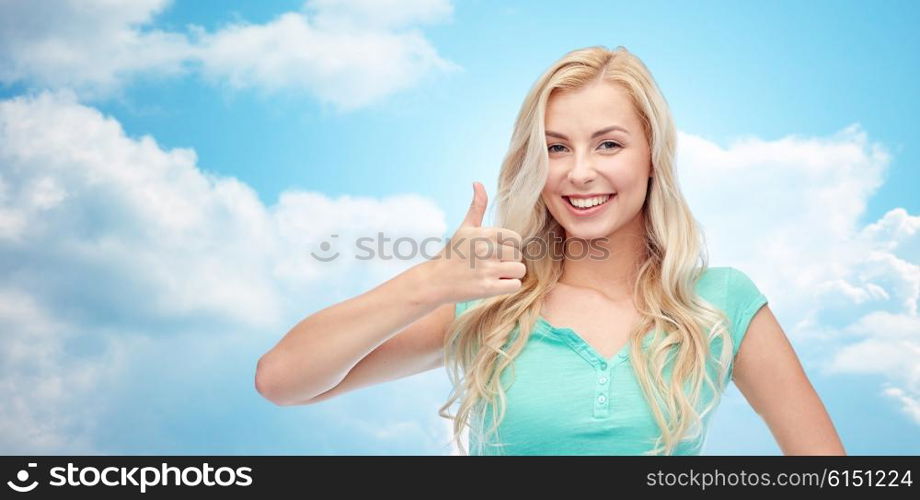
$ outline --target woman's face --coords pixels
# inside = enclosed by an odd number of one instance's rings
[[[545,119],[546,140],[549,163],[549,173],[541,196],[553,217],[564,227],[569,238],[591,239],[609,236],[638,217],[645,200],[651,168],[650,150],[639,119],[626,93],[617,86],[606,82],[600,82],[575,91],[556,91],[549,97]],[[589,208],[574,207],[572,201],[578,204]]]

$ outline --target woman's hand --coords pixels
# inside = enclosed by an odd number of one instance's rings
[[[521,278],[525,277],[526,267],[523,262],[522,239],[519,234],[509,229],[494,227],[481,227],[487,204],[487,195],[481,183],[474,182],[474,198],[463,222],[442,250],[432,259],[422,264],[427,267],[427,276],[439,301],[443,303],[458,302],[515,292],[522,286]]]

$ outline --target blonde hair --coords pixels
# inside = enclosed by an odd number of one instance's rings
[[[561,255],[559,236],[565,231],[550,214],[540,195],[549,172],[544,125],[546,104],[553,90],[575,90],[603,80],[624,89],[640,118],[651,154],[653,175],[642,211],[646,219],[645,250],[639,264],[633,293],[641,319],[630,332],[630,360],[661,433],[649,454],[672,454],[681,440],[702,437],[702,418],[716,406],[732,354],[732,340],[726,328],[727,317],[696,294],[694,284],[707,268],[704,237],[679,189],[674,169],[676,133],[668,105],[651,75],[641,60],[620,45],[612,51],[600,45],[568,52],[545,71],[529,91],[518,114],[509,147],[501,167],[496,198],[496,225],[516,231],[526,241],[549,242],[550,254]],[[500,377],[524,347],[539,316],[542,300],[561,277],[562,261],[548,256],[524,260],[527,269],[518,292],[486,298],[450,323],[443,359],[454,390],[439,411],[440,416],[453,419],[453,438],[462,453],[467,453],[460,437],[466,426],[484,441],[480,428],[468,425],[473,414],[484,420],[486,403],[497,407],[489,433],[496,431],[505,413],[505,392]],[[714,384],[706,368],[712,337],[722,336],[722,349],[718,359],[719,375]],[[715,389],[712,403],[703,410],[697,408],[703,383]],[[643,334],[655,330],[646,354],[642,348]],[[446,412],[458,399],[461,403],[456,416]],[[665,380],[664,367],[673,360],[671,379]]]

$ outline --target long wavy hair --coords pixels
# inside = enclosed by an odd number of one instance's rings
[[[495,204],[497,226],[517,231],[525,241],[548,241],[553,250],[542,258],[524,259],[527,271],[518,292],[485,298],[450,323],[443,360],[454,389],[438,414],[453,421],[452,441],[466,454],[461,436],[465,428],[477,435],[480,443],[497,430],[505,412],[506,400],[500,377],[524,347],[539,316],[542,300],[562,276],[562,260],[551,257],[560,254],[564,230],[550,213],[540,196],[548,175],[548,157],[545,139],[544,118],[548,99],[553,90],[575,90],[599,81],[611,82],[626,92],[642,123],[651,154],[653,175],[642,210],[646,222],[645,244],[633,292],[641,320],[630,330],[630,362],[661,433],[647,454],[672,454],[681,441],[696,439],[703,433],[702,418],[717,405],[731,358],[732,341],[723,312],[697,295],[693,284],[706,271],[708,258],[703,234],[678,187],[674,164],[677,137],[669,107],[646,66],[624,47],[593,46],[568,52],[545,71],[527,94],[517,117],[509,147],[501,167]],[[710,341],[718,335],[723,339],[721,352],[716,360],[719,375],[714,382],[705,366],[710,358]],[[704,384],[715,390],[711,404],[700,409],[701,390]],[[486,404],[495,407],[491,428],[482,433]],[[646,352],[641,345],[645,332],[655,332]],[[665,366],[673,362],[670,380],[665,378]],[[447,411],[459,400],[459,409],[454,416]],[[473,415],[479,418],[479,425],[470,425]]]

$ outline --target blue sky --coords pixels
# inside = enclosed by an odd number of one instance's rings
[[[569,50],[590,45],[625,46],[647,63],[668,101],[680,132],[678,172],[692,208],[708,234],[712,265],[734,265],[750,275],[769,299],[851,454],[916,454],[920,449],[920,235],[918,117],[920,113],[918,8],[914,2],[813,2],[572,2],[407,0],[377,11],[364,2],[257,2],[147,0],[87,13],[52,1],[48,10],[25,3],[0,8],[0,240],[3,273],[0,351],[3,399],[18,403],[0,408],[0,450],[10,453],[442,454],[448,424],[435,413],[450,388],[440,371],[360,390],[311,407],[277,408],[259,397],[251,387],[255,363],[299,318],[369,289],[401,269],[391,261],[316,267],[304,255],[330,232],[388,230],[402,234],[449,236],[467,209],[474,179],[483,182],[491,195],[522,97],[545,68]],[[779,452],[765,425],[732,386],[714,419],[706,454],[770,454]]]

